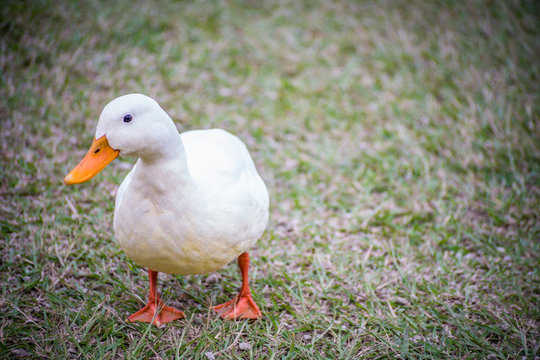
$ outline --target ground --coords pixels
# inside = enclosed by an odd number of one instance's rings
[[[39,1],[4,1],[0,9],[0,221],[1,227],[0,358],[118,359],[153,358],[226,359],[249,358],[300,359],[344,358],[538,359],[540,343],[539,239],[540,235],[540,8],[536,1],[270,1]],[[116,96],[137,91],[155,97],[181,130],[220,127],[240,136],[246,143],[271,193],[271,219],[266,232],[252,251],[252,290],[265,318],[255,321],[221,321],[209,308],[234,296],[240,284],[240,276],[233,263],[216,274],[191,276],[160,275],[160,290],[167,303],[185,310],[187,318],[159,328],[125,322],[126,317],[144,304],[148,287],[146,271],[130,261],[118,247],[111,226],[115,190],[135,160],[121,157],[88,183],[68,188],[61,181],[89,148],[102,107]]]

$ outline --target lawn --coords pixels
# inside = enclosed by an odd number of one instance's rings
[[[48,359],[234,359],[241,358],[304,359],[538,359],[540,343],[540,8],[536,1],[327,1],[68,1],[36,0],[32,1],[3,1],[0,7],[0,274],[0,359]],[[185,311],[187,318],[159,328],[124,320],[147,300],[147,272],[127,258],[115,241],[112,226],[115,190],[135,160],[120,157],[89,183],[66,188],[61,179],[88,151],[102,107],[117,96],[137,91],[155,97],[181,130],[221,127],[244,139],[270,191],[271,203],[270,224],[252,252],[251,288],[264,317],[256,321],[221,321],[209,307],[232,298],[240,286],[240,276],[234,263],[213,275],[180,276],[160,274],[160,289],[166,302]]]

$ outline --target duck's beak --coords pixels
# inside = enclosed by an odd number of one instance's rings
[[[67,175],[64,179],[66,185],[78,184],[89,180],[97,174],[119,155],[119,151],[111,148],[105,135],[104,135],[98,139],[94,139],[92,144],[88,152],[81,162],[72,170]]]

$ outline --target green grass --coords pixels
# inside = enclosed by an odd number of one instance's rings
[[[209,351],[218,359],[255,358],[289,359],[362,358],[539,359],[540,335],[540,210],[540,9],[536,1],[304,1],[239,1],[73,2],[37,1],[5,1],[0,8],[0,227],[0,358],[116,359],[121,358],[206,359]],[[233,297],[241,280],[234,264],[220,271],[220,282],[208,285],[206,276],[160,276],[160,288],[165,300],[187,312],[187,318],[161,328],[125,323],[125,318],[144,304],[148,285],[145,271],[127,258],[113,239],[112,217],[114,192],[133,160],[120,158],[89,183],[67,188],[62,183],[63,176],[78,162],[90,145],[102,107],[117,96],[138,91],[156,98],[182,130],[223,127],[245,140],[271,193],[271,222],[252,254],[252,290],[265,318],[252,322],[219,320],[208,308]],[[251,350],[239,350],[242,342],[251,344]]]

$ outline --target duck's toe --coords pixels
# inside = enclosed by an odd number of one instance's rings
[[[234,299],[228,302],[213,307],[214,310],[219,313],[222,318],[227,320],[238,319],[257,319],[263,316],[258,307],[253,300],[251,295],[239,295]]]

